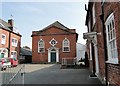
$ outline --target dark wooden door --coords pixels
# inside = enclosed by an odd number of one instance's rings
[[[56,52],[51,52],[51,62],[56,62]]]

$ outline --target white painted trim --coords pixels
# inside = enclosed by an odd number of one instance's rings
[[[112,12],[107,19],[105,23],[106,28],[106,32],[107,44],[107,49],[108,53],[107,51],[108,57],[108,61],[105,62],[107,63],[111,63],[116,64],[120,63],[118,61],[118,51],[114,54],[117,54],[117,57],[113,58],[112,59],[111,50],[110,46],[111,48],[111,46],[109,42],[112,40],[109,40],[108,33],[108,25],[112,22],[110,21],[114,20],[114,31],[115,29],[115,23],[114,14]],[[115,35],[115,49],[117,49],[116,40],[116,32]],[[113,37],[113,39],[114,39],[114,38]]]
[[[51,58],[50,53],[51,53],[49,49],[48,52],[48,62],[51,62]]]
[[[1,34],[1,44],[6,44],[6,36],[5,34]],[[5,39],[2,39],[2,35],[3,37],[4,35]]]
[[[56,59],[57,57],[56,62],[59,62],[59,51],[57,49],[56,54]]]
[[[95,53],[95,59],[96,67],[95,65],[96,69],[96,74],[100,73],[99,72],[99,68],[98,55],[98,49],[96,43],[94,46],[95,51],[94,49]]]
[[[0,48],[1,51],[0,54],[3,53],[4,53],[4,57],[7,58],[8,58],[8,49],[6,48]],[[5,49],[6,52],[4,52]]]
[[[54,48],[56,51],[50,51],[53,49],[52,47],[48,49],[48,62],[51,62],[51,52],[56,52],[56,62],[59,62],[59,49],[55,47]]]
[[[95,3],[94,3],[92,8],[92,12],[93,22],[93,27],[96,21],[95,14]]]
[[[62,52],[70,52],[70,43],[69,39],[65,38],[62,43]],[[64,46],[64,40],[67,40],[68,42],[68,46]],[[64,47],[69,47],[69,51],[64,51]]]
[[[91,42],[89,46],[90,48],[90,58],[88,59],[92,60],[92,52],[91,48],[92,50],[91,46]]]
[[[45,51],[45,45],[44,40],[40,39],[38,42],[38,53],[44,53]],[[44,51],[43,52],[39,52],[39,42],[42,41],[43,41],[43,47],[40,48],[44,48]]]
[[[58,42],[53,38],[52,39],[49,43],[54,47]],[[51,44],[51,43],[54,39],[55,43],[56,44]]]
[[[17,51],[11,51],[11,53],[16,53],[16,57],[15,55],[11,55],[10,58],[16,58],[17,60]]]
[[[12,46],[17,47],[18,43],[18,40],[16,38],[12,38]],[[15,44],[15,39],[17,42]],[[13,41],[14,39],[14,43]]]
[[[105,25],[109,23],[107,22],[109,22],[114,18],[114,14],[112,13],[111,13],[105,22]]]

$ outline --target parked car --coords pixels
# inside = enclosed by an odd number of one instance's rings
[[[11,65],[14,67],[18,65],[18,60],[15,58],[10,58]]]
[[[9,58],[2,58],[0,61],[0,68],[1,70],[5,70],[7,67],[11,67],[11,63]]]

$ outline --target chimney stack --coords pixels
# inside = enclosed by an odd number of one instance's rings
[[[9,29],[10,28],[13,32],[14,20],[13,19],[9,19],[8,22],[10,25]]]

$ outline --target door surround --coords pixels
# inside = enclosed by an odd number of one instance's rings
[[[51,62],[51,53],[54,52],[56,53],[56,62],[59,62],[59,49],[55,47],[50,47],[48,50],[48,62]]]

